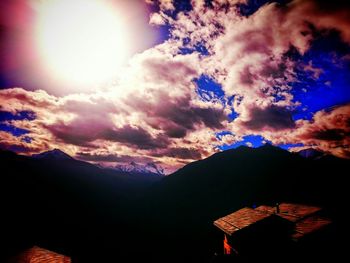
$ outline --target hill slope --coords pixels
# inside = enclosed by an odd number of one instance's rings
[[[216,245],[214,240],[223,238],[215,232],[212,222],[216,219],[243,207],[264,204],[271,204],[284,201],[323,206],[335,221],[344,226],[340,220],[343,208],[346,204],[346,174],[350,161],[328,156],[317,159],[307,159],[295,154],[270,145],[257,148],[242,147],[218,153],[206,159],[191,163],[153,186],[147,197],[145,213],[149,213],[150,225],[158,226],[150,230],[151,234],[157,232],[160,241],[165,232],[169,240],[178,240],[165,248],[165,254],[170,254],[176,251],[184,251],[190,256],[193,250],[200,249],[207,251],[206,259],[214,254]],[[205,257],[198,256],[197,260],[203,261]],[[216,251],[221,251],[219,246]],[[178,236],[182,237],[179,242]]]
[[[111,235],[119,236],[113,241],[116,243],[129,233],[123,233],[126,223],[125,216],[121,210],[125,211],[125,203],[136,196],[145,188],[154,182],[154,178],[143,176],[130,176],[124,172],[100,168],[92,164],[76,160],[58,150],[31,157],[22,156],[8,151],[0,151],[1,182],[0,191],[0,204],[2,208],[2,222],[0,226],[4,246],[0,257],[11,253],[15,250],[30,245],[39,245],[57,250],[62,249],[63,254],[77,254],[79,258],[82,251],[93,245],[99,251],[98,246],[105,247],[104,241],[99,238],[107,232]],[[105,242],[109,242],[110,235]]]
[[[0,152],[1,184],[1,202],[5,222],[1,225],[2,237],[7,245],[3,248],[11,253],[11,249],[33,243],[71,256],[79,262],[90,262],[133,261],[139,259],[155,262],[209,262],[215,252],[221,251],[222,234],[217,231],[213,225],[214,220],[242,207],[283,201],[324,206],[340,230],[347,225],[341,220],[347,197],[346,172],[349,166],[350,161],[328,156],[317,158],[306,158],[272,146],[268,145],[256,149],[243,147],[218,153],[206,159],[194,162],[148,187],[139,187],[113,171],[99,168],[91,164],[68,158],[63,160],[39,159],[25,157],[9,152]],[[134,253],[136,243],[138,253]]]

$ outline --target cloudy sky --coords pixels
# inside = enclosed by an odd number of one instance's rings
[[[170,171],[194,160],[206,157],[218,151],[244,145],[256,147],[268,142],[292,151],[312,147],[346,158],[350,158],[350,6],[342,1],[295,0],[291,1],[242,0],[182,1],[163,0],[129,1],[115,0],[97,1],[17,0],[5,0],[0,3],[0,36],[0,147],[24,154],[30,154],[58,148],[79,159],[111,165],[133,161],[142,163],[156,162]]]

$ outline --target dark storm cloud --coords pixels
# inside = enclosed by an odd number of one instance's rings
[[[150,133],[144,129],[140,127],[134,127],[127,125],[120,128],[115,128],[111,130],[106,130],[101,133],[101,139],[102,139],[124,143],[128,145],[132,145],[139,148],[144,149],[163,148],[167,147],[169,142],[167,137],[163,135],[159,135],[153,138]]]
[[[174,123],[167,123],[165,122],[162,126],[165,131],[166,135],[170,137],[171,138],[182,138],[186,136],[187,132],[188,131],[184,128]]]
[[[346,0],[331,0],[333,1],[325,0],[313,0],[315,3],[318,11],[323,12],[329,13],[347,10],[350,10],[350,2]]]
[[[120,128],[115,127],[97,126],[91,126],[90,122],[82,123],[79,121],[74,121],[69,124],[59,123],[45,127],[48,129],[58,138],[64,141],[64,142],[80,146],[88,147],[92,145],[91,143],[99,139],[114,142],[119,142],[136,148],[145,149],[162,148],[167,147],[168,141],[166,136],[159,135],[153,138],[151,134],[141,127],[133,127],[129,125],[126,125]],[[86,118],[85,121],[89,121]]]
[[[191,104],[191,99],[189,96],[175,97],[176,98],[171,97],[165,92],[161,90],[152,91],[152,101],[147,101],[142,97],[135,95],[128,98],[125,102],[136,110],[142,112],[146,115],[145,121],[151,126],[156,129],[162,129],[169,137],[178,138],[185,136],[188,131],[194,130],[196,125],[203,125],[210,128],[215,128],[219,129],[223,127],[222,122],[227,118],[222,109],[210,108],[202,108]]]
[[[188,148],[181,147],[177,148],[167,148],[152,155],[157,156],[165,156],[182,159],[186,160],[187,159],[192,160],[196,160],[200,159],[202,155],[201,154],[198,150],[192,148]]]
[[[283,107],[280,107],[272,105],[265,108],[257,108],[257,107],[250,109],[250,120],[246,121],[242,121],[242,125],[251,130],[257,131],[262,129],[279,130],[289,129],[295,127],[295,124],[292,118],[292,115],[290,111]]]
[[[73,124],[65,124],[62,122],[57,122],[57,123],[50,125],[45,125],[44,127],[60,140],[65,143],[71,144],[79,146],[90,147],[93,145],[90,143],[99,137],[94,134],[90,133],[82,132],[84,129],[84,127],[78,128],[80,127],[74,127]]]
[[[350,137],[350,133],[345,131],[346,130],[338,129],[330,129],[328,130],[324,130],[314,131],[314,132],[310,134],[312,138],[319,139],[317,140],[332,141],[340,141],[344,139],[346,137]]]
[[[137,162],[151,162],[152,160],[151,158],[145,157],[138,157],[126,155],[122,155],[105,153],[98,153],[82,152],[78,152],[75,156],[76,158],[87,161],[100,162],[107,162],[126,163],[134,161]]]

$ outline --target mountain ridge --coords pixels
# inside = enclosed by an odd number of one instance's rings
[[[316,149],[312,148],[306,148],[308,149],[304,149],[297,152],[299,155],[305,158],[314,159],[318,159],[323,157],[327,155],[326,153]]]
[[[59,149],[55,148],[55,149],[47,151],[46,151],[36,154],[31,155],[32,158],[36,159],[57,160],[75,160],[75,159],[63,151]]]
[[[10,152],[0,152],[0,165],[3,169],[2,200],[6,200],[4,208],[4,218],[8,224],[2,225],[7,234],[2,237],[4,241],[32,240],[36,242],[43,240],[52,244],[64,244],[66,250],[73,251],[81,262],[111,262],[107,258],[126,257],[129,262],[135,248],[130,243],[144,244],[139,248],[139,254],[148,259],[155,257],[162,263],[171,255],[179,258],[174,262],[184,262],[179,259],[185,256],[196,258],[191,262],[207,262],[213,254],[216,240],[220,241],[219,250],[222,245],[222,236],[218,237],[212,224],[214,220],[246,206],[284,202],[302,203],[324,207],[338,225],[343,226],[343,209],[346,205],[347,181],[344,172],[349,166],[350,161],[334,157],[330,158],[310,159],[270,145],[257,148],[241,147],[217,153],[205,159],[190,163],[169,176],[162,177],[156,176],[157,180],[140,187],[133,184],[142,177],[134,176],[127,176],[114,170],[102,169],[91,164],[76,160],[64,162],[53,160],[46,160],[17,155]],[[34,233],[28,233],[30,229],[35,229]],[[194,250],[202,253],[193,254]],[[25,222],[21,218],[28,218]]]

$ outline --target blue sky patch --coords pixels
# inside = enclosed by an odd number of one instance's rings
[[[314,113],[318,111],[339,105],[345,104],[350,101],[350,59],[344,58],[345,54],[350,53],[350,47],[342,43],[337,34],[332,33],[327,36],[321,37],[314,41],[310,49],[304,56],[297,58],[298,66],[296,70],[298,81],[291,83],[294,101],[302,102],[300,106],[296,108],[293,117],[294,120],[301,119],[311,119]],[[320,72],[317,73],[305,69],[306,65],[310,65]]]
[[[301,147],[305,145],[301,143],[297,143],[295,144],[283,144],[277,145],[281,148],[287,150],[292,149],[290,148]]]
[[[33,139],[32,138],[28,136],[24,136],[21,140],[24,142],[29,143],[31,143]]]
[[[28,130],[16,127],[13,125],[2,123],[0,123],[0,130],[3,131],[10,133],[15,136],[18,137],[25,134],[29,133],[30,131]]]
[[[210,101],[216,99],[218,99],[224,103],[225,103],[224,96],[225,95],[221,85],[206,75],[202,75],[198,78],[194,79],[195,84],[196,82],[197,89],[197,93],[200,97],[202,99],[205,101]]]
[[[265,137],[263,137],[259,135],[248,135],[243,137],[243,140],[230,145],[224,145],[217,147],[221,150],[223,150],[234,149],[240,146],[247,146],[252,143],[252,147],[256,148],[261,146],[264,145],[264,142],[269,142],[263,138]]]
[[[0,130],[3,131],[10,133],[15,136],[17,137],[21,136],[30,132],[31,131],[24,129],[20,128],[5,122],[9,121],[16,120],[28,120],[30,121],[35,119],[36,117],[34,112],[30,111],[24,111],[18,112],[15,114],[5,111],[0,111]]]
[[[10,112],[4,111],[0,111],[0,122],[14,120],[34,120],[36,117],[34,112],[30,111],[21,111],[14,114]]]

